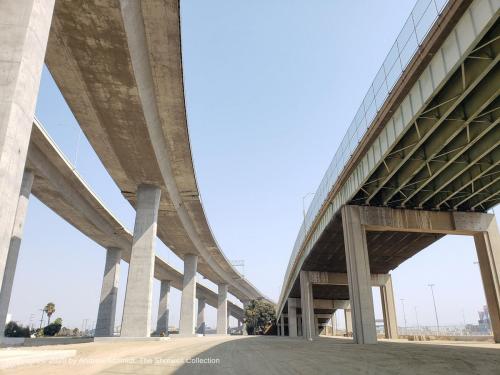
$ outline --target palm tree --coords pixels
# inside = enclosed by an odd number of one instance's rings
[[[55,304],[51,302],[48,302],[44,309],[45,313],[46,312],[48,319],[48,326],[50,323],[50,319],[52,314],[56,311],[55,308]]]

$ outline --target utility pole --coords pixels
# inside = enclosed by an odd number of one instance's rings
[[[433,286],[434,288],[435,284],[428,284],[429,288],[430,286],[433,301],[435,316],[437,327],[437,332],[439,336],[440,330],[440,329],[438,317],[436,305],[434,293]]]
[[[419,334],[420,334],[420,326],[418,318],[417,306],[414,306],[416,321]]]
[[[408,334],[407,329],[407,323],[405,311],[405,307],[404,303],[405,299],[401,299],[403,312],[404,320],[405,334]]]
[[[39,309],[42,311],[42,315],[40,321],[40,327],[39,327],[41,330],[43,323],[43,319],[45,311],[45,309]]]

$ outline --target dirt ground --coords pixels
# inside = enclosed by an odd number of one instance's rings
[[[91,374],[146,374],[150,375],[183,374],[325,374],[335,375],[364,374],[430,374],[434,375],[447,374],[500,374],[500,344],[443,342],[430,342],[414,343],[403,341],[382,341],[375,345],[355,345],[348,339],[321,337],[313,342],[283,337],[266,337],[234,336],[230,337],[208,336],[207,337],[177,338],[162,342],[106,342],[33,348],[33,350],[76,349],[78,354],[74,357],[53,363],[44,363],[5,370],[0,373],[17,375],[26,374],[76,375]]]

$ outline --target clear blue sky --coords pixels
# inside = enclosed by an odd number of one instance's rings
[[[218,241],[229,259],[245,259],[245,276],[267,295],[277,301],[294,241],[302,219],[302,197],[317,187],[367,89],[410,12],[414,1],[389,0],[379,1],[332,1],[322,0],[296,1],[260,0],[244,1],[222,0],[207,1],[183,0],[181,4],[184,72],[190,133],[198,181],[208,218]],[[83,319],[96,320],[105,251],[33,198],[30,204],[10,308],[14,319],[25,323],[47,303],[52,300],[66,325],[80,327]],[[404,326],[400,299],[404,297],[408,325],[415,325],[414,307],[418,306],[420,324],[434,324],[431,296],[427,284],[434,282],[441,324],[457,324],[463,321],[462,309],[467,322],[477,322],[477,311],[485,303],[472,238],[448,237],[420,253],[393,272],[399,323]],[[121,195],[87,142],[47,71],[43,75],[36,115],[93,189],[129,229],[133,227],[134,211]],[[159,241],[157,252],[181,271],[183,263]],[[174,290],[170,309],[172,322],[178,325],[180,293]],[[121,320],[127,266],[123,262],[117,321]],[[153,316],[156,320],[159,284],[155,282]],[[215,309],[208,310],[208,325],[215,326]],[[381,317],[378,291],[375,295],[376,317]]]

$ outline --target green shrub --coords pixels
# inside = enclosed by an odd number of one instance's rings
[[[62,325],[60,325],[62,324],[52,323],[43,328],[43,335],[46,336],[53,336],[57,334],[61,329]]]
[[[18,325],[16,322],[10,321],[6,326],[4,332],[4,336],[7,337],[30,337],[30,329],[27,327],[23,327],[22,325]]]

